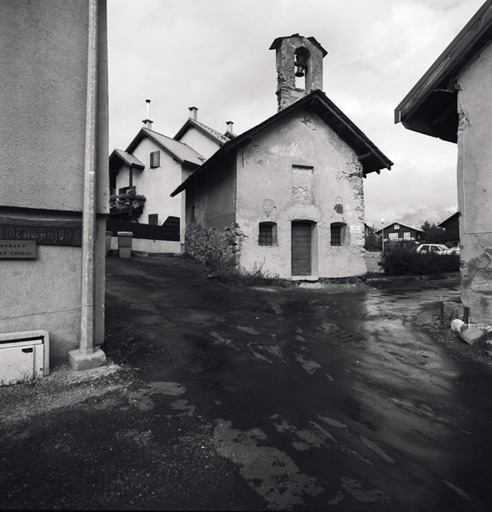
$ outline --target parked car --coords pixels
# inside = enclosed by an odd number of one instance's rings
[[[442,244],[432,244],[426,243],[418,246],[416,250],[417,253],[436,253],[441,255],[442,254],[448,254],[448,247]]]
[[[460,247],[458,246],[456,246],[449,249],[448,250],[448,254],[456,254],[460,255]]]

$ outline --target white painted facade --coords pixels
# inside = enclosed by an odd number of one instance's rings
[[[172,198],[170,194],[180,184],[191,175],[195,168],[189,168],[179,162],[167,151],[151,139],[144,137],[131,154],[137,158],[145,165],[144,170],[132,168],[132,179],[130,180],[130,167],[123,162],[116,177],[115,194],[124,187],[134,186],[137,194],[145,195],[146,199],[142,213],[138,220],[143,224],[149,224],[149,215],[158,215],[158,225],[162,225],[170,215],[182,219],[184,214],[185,196]],[[160,165],[154,168],[150,167],[151,152],[160,151]],[[181,221],[180,234],[181,243],[184,242],[184,225]]]
[[[198,128],[192,128],[187,130],[185,134],[180,138],[180,142],[186,144],[194,149],[203,156],[208,159],[222,146],[216,141],[206,135],[199,132]]]

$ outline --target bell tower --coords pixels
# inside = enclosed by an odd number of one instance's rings
[[[312,37],[305,38],[296,33],[291,36],[276,38],[270,48],[276,50],[277,85],[278,109],[280,111],[311,92],[318,89],[322,90],[323,82],[323,59],[328,52]]]

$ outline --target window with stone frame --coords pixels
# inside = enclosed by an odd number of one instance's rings
[[[277,244],[277,224],[273,222],[260,222],[259,225],[259,233],[258,244],[262,246],[272,246]]]
[[[343,223],[332,223],[330,226],[330,246],[342,246],[344,243],[345,233],[345,229],[346,225]]]

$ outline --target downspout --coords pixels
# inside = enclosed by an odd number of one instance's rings
[[[85,138],[84,171],[82,253],[80,346],[78,350],[69,351],[69,361],[73,370],[80,370],[94,368],[104,364],[106,358],[104,352],[98,348],[94,349],[94,301],[95,225],[96,161],[97,131],[97,71],[98,43],[97,39],[98,19],[98,11],[97,0],[88,0],[89,11],[88,30],[88,56]]]

